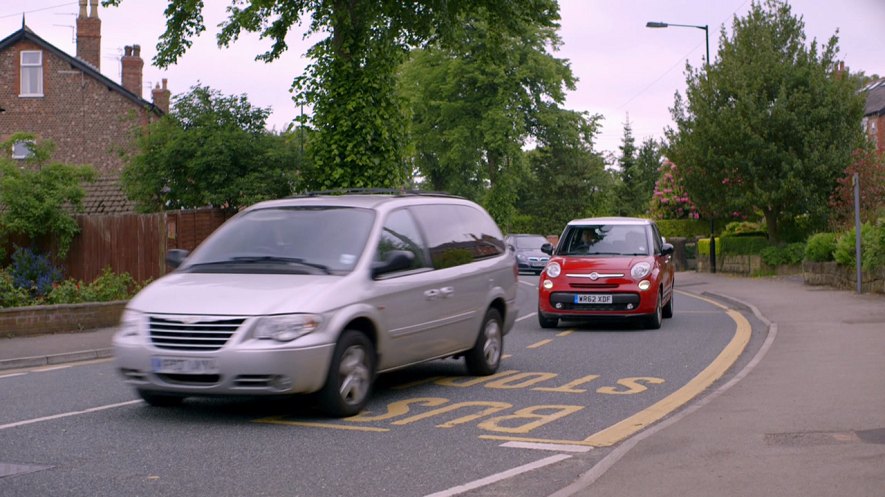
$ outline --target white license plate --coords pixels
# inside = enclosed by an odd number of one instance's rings
[[[151,362],[151,368],[154,373],[169,374],[216,374],[219,372],[215,358],[186,358],[164,357],[152,357]]]
[[[608,294],[582,294],[580,295],[575,295],[574,300],[575,304],[612,304],[612,295]]]

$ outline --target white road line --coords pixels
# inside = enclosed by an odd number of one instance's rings
[[[519,474],[531,471],[572,457],[571,455],[565,454],[558,454],[521,466],[481,479],[462,485],[457,486],[446,490],[425,496],[426,497],[448,497],[460,494],[475,489],[515,476]]]
[[[520,283],[523,284],[537,288],[537,283],[534,283],[520,280]]]
[[[8,378],[18,376],[26,375],[28,373],[24,372],[20,372],[22,373],[13,373],[4,375],[0,375],[0,379]]]
[[[568,445],[543,443],[525,442],[511,441],[500,445],[503,447],[517,448],[552,451],[565,452],[582,453],[587,452],[593,449],[593,447],[587,446]]]
[[[130,401],[91,408],[79,411],[75,411],[49,416],[0,425],[0,430],[42,422],[72,416],[91,413],[114,408],[141,403],[143,400],[133,400]]]
[[[65,365],[52,366],[38,369],[34,369],[31,371],[36,372],[47,372],[52,371],[69,368],[72,367],[72,364],[63,364]]]
[[[535,316],[538,313],[534,312],[518,318],[517,317],[516,322],[518,322]]]

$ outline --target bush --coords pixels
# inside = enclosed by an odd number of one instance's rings
[[[723,237],[729,236],[734,237],[740,236],[757,237],[763,237],[767,238],[767,232],[765,226],[760,223],[743,221],[739,222],[731,222],[727,224],[722,234]]]
[[[862,269],[868,271],[880,267],[885,267],[885,253],[883,253],[885,227],[867,222],[861,225]],[[855,239],[856,229],[851,229],[838,237],[834,252],[834,257],[837,263],[846,266],[854,266],[856,262],[855,251]]]
[[[790,265],[797,265],[801,263],[804,257],[805,247],[805,243],[793,243],[783,246],[771,246],[764,248],[761,252],[761,256],[764,263],[771,266]]]
[[[88,285],[84,291],[84,300],[95,302],[105,302],[119,300],[125,300],[132,296],[138,285],[128,273],[117,274],[112,272],[110,267],[105,267],[101,275]]]
[[[46,298],[46,303],[53,304],[68,304],[88,302],[107,302],[128,299],[138,291],[143,285],[139,285],[128,273],[119,274],[113,273],[109,267],[105,267],[101,275],[90,284],[86,284],[82,281],[68,280],[55,285]]]
[[[12,276],[5,270],[0,270],[0,308],[26,306],[31,299],[29,294],[26,290],[19,288],[14,285]]]
[[[804,260],[812,262],[826,262],[835,260],[834,255],[837,237],[836,233],[827,232],[814,234],[807,241],[805,248]]]
[[[708,258],[710,254],[710,238],[702,238],[697,240],[697,251],[698,257]],[[716,255],[718,256],[722,253],[722,249],[721,238],[717,237],[716,240]]]
[[[863,238],[862,268],[867,271],[878,268],[885,268],[885,220],[881,220],[877,225],[872,226],[867,236]]]
[[[55,285],[45,298],[46,304],[72,304],[84,302],[83,293],[81,287],[83,282],[70,279]]]
[[[10,271],[14,286],[28,292],[31,298],[39,299],[51,290],[54,284],[62,280],[62,271],[53,265],[47,256],[35,253],[27,248],[17,247],[12,256]]]
[[[709,221],[690,219],[663,219],[655,221],[662,236],[669,238],[678,237],[684,237],[689,238],[703,236],[709,236],[710,232],[710,225]]]
[[[717,245],[721,245],[721,252],[728,255],[759,255],[765,248],[769,247],[769,242],[767,236],[723,236],[717,240]]]

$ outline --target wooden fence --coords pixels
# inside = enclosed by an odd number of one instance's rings
[[[158,278],[166,273],[165,254],[168,249],[176,248],[192,250],[232,214],[218,209],[197,209],[148,214],[88,215],[75,216],[81,232],[75,237],[66,259],[62,263],[67,277],[90,282],[100,275],[106,266],[116,273],[128,273],[139,282]]]

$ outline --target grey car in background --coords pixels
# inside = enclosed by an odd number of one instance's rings
[[[148,285],[128,303],[113,342],[116,368],[148,405],[172,406],[191,396],[233,395],[262,396],[317,393],[320,408],[333,417],[357,415],[367,403],[376,374],[439,358],[463,357],[471,375],[490,375],[498,371],[505,337],[516,321],[517,270],[513,252],[509,250],[497,225],[482,207],[463,198],[437,194],[381,194],[313,195],[263,202],[243,210],[220,227],[192,253],[171,250],[166,259],[176,270]]]
[[[540,274],[549,260],[549,255],[541,250],[542,245],[550,243],[545,236],[534,234],[510,234],[505,237],[505,243],[515,251],[519,270],[522,272],[532,272],[536,274]]]

